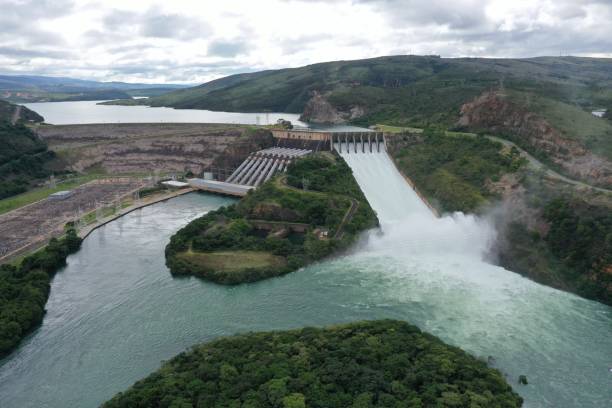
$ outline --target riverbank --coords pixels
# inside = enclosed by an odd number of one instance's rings
[[[95,221],[94,223],[78,230],[78,234],[83,240],[95,230],[100,227],[107,224],[112,221],[124,216],[136,210],[161,202],[169,200],[176,197],[196,191],[194,188],[185,188],[167,193],[150,196],[140,199],[133,204],[120,210],[112,215],[106,217],[100,220]]]
[[[114,177],[110,178],[97,179],[81,185],[71,190],[64,196],[48,197],[9,212],[0,215],[0,263],[12,262],[25,254],[35,251],[46,245],[51,238],[57,238],[63,236],[67,225],[76,225],[83,219],[91,218],[98,210],[114,213],[126,199],[129,199],[145,186],[146,182],[139,178],[127,177]]]

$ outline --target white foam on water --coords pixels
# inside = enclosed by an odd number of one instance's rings
[[[497,359],[499,368],[509,375],[508,380],[526,399],[526,406],[559,406],[559,401],[567,401],[566,406],[600,406],[605,400],[612,401],[612,386],[606,392],[601,385],[612,383],[612,378],[602,377],[599,385],[593,386],[594,373],[609,377],[606,368],[612,361],[612,324],[607,330],[605,324],[610,321],[610,308],[536,283],[517,274],[486,262],[485,258],[496,236],[496,231],[490,223],[476,216],[459,213],[436,218],[398,171],[386,152],[355,152],[354,146],[343,144],[341,155],[350,166],[357,181],[380,221],[382,232],[371,232],[365,244],[360,245],[355,252],[340,261],[351,264],[351,273],[361,274],[362,284],[372,289],[372,302],[411,305],[417,311],[405,317],[428,331],[481,357],[492,355]],[[515,381],[519,374],[526,374],[534,381],[525,387],[518,386]]]

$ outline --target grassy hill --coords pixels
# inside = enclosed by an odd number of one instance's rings
[[[351,174],[350,167],[339,157],[326,152],[296,160],[289,168],[286,175],[277,176],[247,195],[237,204],[211,212],[193,221],[174,235],[166,249],[167,263],[173,274],[192,274],[221,284],[235,284],[255,281],[291,272],[307,264],[325,257],[347,246],[355,240],[359,232],[377,225],[376,217]],[[309,182],[304,186],[305,178]]]
[[[323,329],[307,328],[298,330],[244,334],[218,340],[199,346],[170,360],[159,370],[109,401],[102,407],[276,407],[280,408],[383,407],[472,407],[505,408],[520,407],[523,401],[506,382],[501,373],[457,348],[445,344],[439,339],[403,322],[388,320],[355,323]]]
[[[391,56],[362,60],[321,63],[303,67],[234,75],[206,83],[197,87],[180,90],[142,102],[156,106],[170,106],[178,108],[199,108],[232,111],[274,111],[299,113],[303,111],[312,91],[324,92],[333,105],[341,109],[353,105],[364,106],[366,114],[357,121],[368,124],[390,122],[419,124],[437,122],[453,124],[458,116],[461,104],[490,88],[500,86],[549,96],[561,101],[582,106],[605,106],[612,101],[612,62],[608,59],[564,57],[546,57],[526,59],[440,58],[433,56]]]

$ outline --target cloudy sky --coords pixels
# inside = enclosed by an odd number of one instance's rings
[[[198,83],[230,74],[273,68],[291,67],[332,60],[362,58],[396,54],[437,54],[447,57],[469,56],[518,57],[553,55],[612,56],[612,0],[267,0],[162,0],[0,0],[0,73],[64,76],[108,81]]]

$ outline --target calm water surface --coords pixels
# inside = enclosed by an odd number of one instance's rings
[[[314,128],[318,130],[351,131],[368,131],[368,129],[349,125],[335,125],[313,124],[299,121],[299,114],[285,113],[250,113],[226,112],[192,109],[177,109],[161,107],[97,105],[98,101],[78,101],[74,102],[47,102],[22,104],[30,109],[35,111],[43,116],[46,123],[59,125],[68,124],[115,123],[220,123],[261,125],[274,124],[280,118],[291,121],[295,126]]]
[[[75,102],[52,102],[28,103],[23,105],[43,116],[46,123],[57,124],[120,123],[156,123],[160,122],[177,123],[221,123],[244,124],[259,124],[263,125],[275,123],[280,117],[299,125],[306,125],[298,120],[300,115],[285,113],[245,113],[221,112],[193,109],[177,109],[161,107],[105,105],[98,105],[98,101],[77,101]]]

